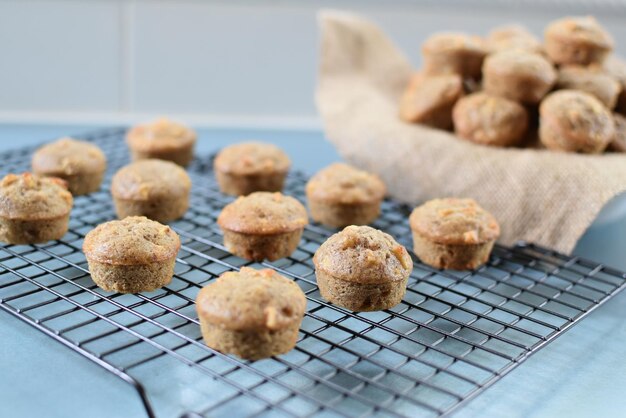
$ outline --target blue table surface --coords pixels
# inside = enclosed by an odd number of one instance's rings
[[[626,294],[619,294],[560,338],[554,341],[456,413],[457,417],[610,417],[626,416],[626,362],[624,358],[626,336]],[[141,417],[145,415],[138,397],[131,387],[93,363],[6,313],[0,311],[0,417]],[[198,153],[208,153],[234,142],[247,139],[260,139],[277,144],[291,156],[294,167],[310,174],[340,157],[319,131],[289,131],[215,128],[199,130]],[[580,241],[573,253],[626,270],[625,244],[626,219],[621,218],[591,228]],[[99,129],[95,126],[62,126],[0,125],[0,151],[13,147],[36,143],[62,136]]]

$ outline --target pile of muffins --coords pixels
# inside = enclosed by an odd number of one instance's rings
[[[418,123],[445,130],[453,130],[458,137],[479,144],[493,146],[542,148],[558,151],[598,154],[607,151],[626,152],[626,62],[613,54],[614,39],[593,17],[567,17],[552,22],[546,27],[543,43],[522,26],[514,25],[495,28],[486,38],[453,32],[439,33],[428,38],[422,46],[423,68],[413,76],[400,101],[400,116],[405,122]]]

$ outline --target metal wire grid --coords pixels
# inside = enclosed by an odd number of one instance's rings
[[[5,246],[0,249],[0,307],[32,325],[132,384],[138,391],[150,416],[202,415],[207,416],[436,416],[446,414],[471,399],[626,286],[625,273],[576,257],[568,257],[529,244],[512,248],[496,246],[489,264],[473,272],[440,271],[416,262],[404,302],[387,311],[356,314],[323,301],[318,292],[312,262],[313,252],[333,232],[314,224],[306,228],[299,249],[288,258],[264,264],[293,279],[307,295],[308,305],[297,347],[286,355],[251,363],[210,350],[202,343],[193,301],[199,289],[223,272],[246,265],[262,267],[230,255],[221,244],[222,236],[214,221],[222,207],[232,199],[220,194],[213,177],[210,158],[197,160],[189,171],[194,183],[191,208],[184,219],[171,224],[183,241],[172,284],[154,292],[129,295],[106,293],[92,283],[81,248],[83,236],[97,224],[115,218],[108,189],[111,174],[127,162],[127,152],[121,142],[122,130],[113,130],[90,136],[107,153],[110,169],[102,191],[76,198],[68,234],[61,240],[41,245]],[[374,226],[389,232],[405,245],[411,245],[407,207],[385,200],[381,217]],[[32,148],[3,153],[4,172],[27,171]],[[296,172],[289,176],[285,192],[303,200],[304,175]]]

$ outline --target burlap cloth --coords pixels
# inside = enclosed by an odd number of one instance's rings
[[[321,58],[316,99],[327,137],[336,147],[341,156],[351,164],[379,174],[387,185],[390,196],[413,205],[435,197],[472,197],[496,216],[502,227],[501,244],[510,245],[520,240],[540,244],[568,254],[606,202],[626,189],[626,154],[587,155],[558,153],[544,150],[494,148],[476,145],[457,138],[450,133],[402,122],[398,117],[399,98],[413,70],[408,60],[375,24],[349,13],[325,11],[319,15],[321,30]]]

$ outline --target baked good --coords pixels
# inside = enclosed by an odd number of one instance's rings
[[[520,25],[507,25],[495,28],[490,32],[486,40],[488,49],[492,53],[508,50],[516,49],[541,54],[545,54],[545,50],[540,40],[524,27]]]
[[[231,195],[246,195],[256,191],[265,191],[274,192],[282,190],[285,178],[291,164],[288,156],[279,148],[275,145],[261,142],[247,142],[229,146],[221,150],[214,160],[214,170],[221,192]]]
[[[463,79],[457,74],[446,74],[442,75],[428,76],[418,73],[412,77],[411,81],[402,96],[400,104],[400,117],[404,120],[411,123],[419,123],[446,130],[452,128],[452,108],[456,102],[464,93]]]
[[[527,104],[537,103],[549,92],[556,80],[557,76],[555,69],[544,57],[538,54],[520,50],[507,50],[487,56],[483,66],[483,87],[485,92]]]
[[[560,68],[556,87],[560,89],[567,89],[583,91],[593,95],[604,104],[607,108],[612,109],[616,106],[618,97],[622,89],[619,82],[599,68],[568,65]]]
[[[597,98],[585,92],[574,90],[559,90],[547,96],[540,105],[540,122],[539,133],[541,142],[550,150],[589,153],[598,153],[603,152],[615,134],[615,126],[612,114]]]
[[[596,19],[590,16],[584,17],[566,17],[552,22],[546,27],[544,35],[545,39],[545,47],[549,58],[556,64],[572,64],[587,65],[597,62],[601,63],[613,48],[614,41],[608,32],[603,29]]]
[[[122,168],[113,176],[111,190],[118,218],[122,219],[128,216],[144,216],[159,222],[166,222],[177,219],[183,216],[189,207],[189,197],[191,186],[191,181],[184,169],[172,162],[162,160],[153,159],[136,161]]]
[[[98,190],[102,182],[106,168],[106,158],[100,148],[90,143],[69,138],[62,138],[54,142],[45,145],[36,150],[32,158],[32,170],[37,175],[61,178],[66,181],[70,192],[74,195],[84,195]]]
[[[431,200],[414,209],[409,220],[414,242],[414,252],[422,262],[436,268],[461,270],[474,269],[485,263],[488,259],[494,244],[500,233],[500,228],[495,218],[471,199],[446,198]]]
[[[158,159],[171,161],[182,166],[187,166],[193,158],[194,148],[197,136],[193,130],[179,123],[173,122],[166,118],[161,118],[153,122],[135,126],[127,132],[126,139],[128,145],[130,149],[133,161],[144,159]]]
[[[620,57],[615,55],[611,55],[606,58],[601,67],[604,71],[620,83],[621,90],[616,104],[615,111],[624,115],[626,115],[626,61]]]
[[[400,245],[388,234],[368,226],[357,226],[351,225],[330,237],[319,247],[313,258],[318,286],[321,294],[326,300],[353,311],[372,311],[388,309],[400,303],[406,291],[406,286],[413,267],[412,260],[406,249]]]
[[[519,144],[525,137],[529,123],[526,109],[518,103],[502,97],[495,96],[478,91],[459,100],[454,108],[453,113],[455,132],[458,136],[483,145],[510,146]]]
[[[299,329],[306,307],[305,295],[296,283],[269,269],[257,270],[243,266],[239,272],[226,272],[199,292],[196,301],[196,307],[204,340],[208,346],[221,352],[234,354],[244,359],[257,360],[288,352],[296,345]]]
[[[484,41],[480,37],[454,32],[444,32],[432,35],[422,44],[422,50],[424,65],[424,72],[429,75],[450,74],[457,74],[464,78],[480,78],[481,68],[483,60],[488,51]]]
[[[626,152],[626,117],[620,114],[615,113],[613,114],[615,126],[615,134],[612,140],[609,144],[607,149],[611,151],[622,152]]]
[[[266,259],[272,261],[288,256],[296,249],[308,220],[305,207],[295,199],[277,192],[255,192],[246,196],[239,197],[233,202],[225,206],[218,217],[217,222],[224,234],[224,244],[230,252],[245,259],[260,261]]]
[[[352,224],[356,225],[369,224],[379,216],[381,203],[387,189],[381,179],[377,176],[343,163],[335,163],[320,171],[309,180],[306,186],[306,193],[311,216],[315,221],[331,227],[343,227]]]
[[[83,244],[83,251],[86,257],[92,279],[99,287],[107,291],[113,291],[123,293],[135,293],[152,291],[168,284],[173,276],[176,257],[181,244],[178,236],[170,227],[144,217],[137,217],[133,216],[100,224],[86,235]]]
[[[64,236],[68,229],[69,218],[73,203],[73,199],[64,180],[52,177],[42,177],[28,173],[21,174],[8,174],[0,182],[0,241],[12,244],[20,244],[41,243],[58,239]]]

